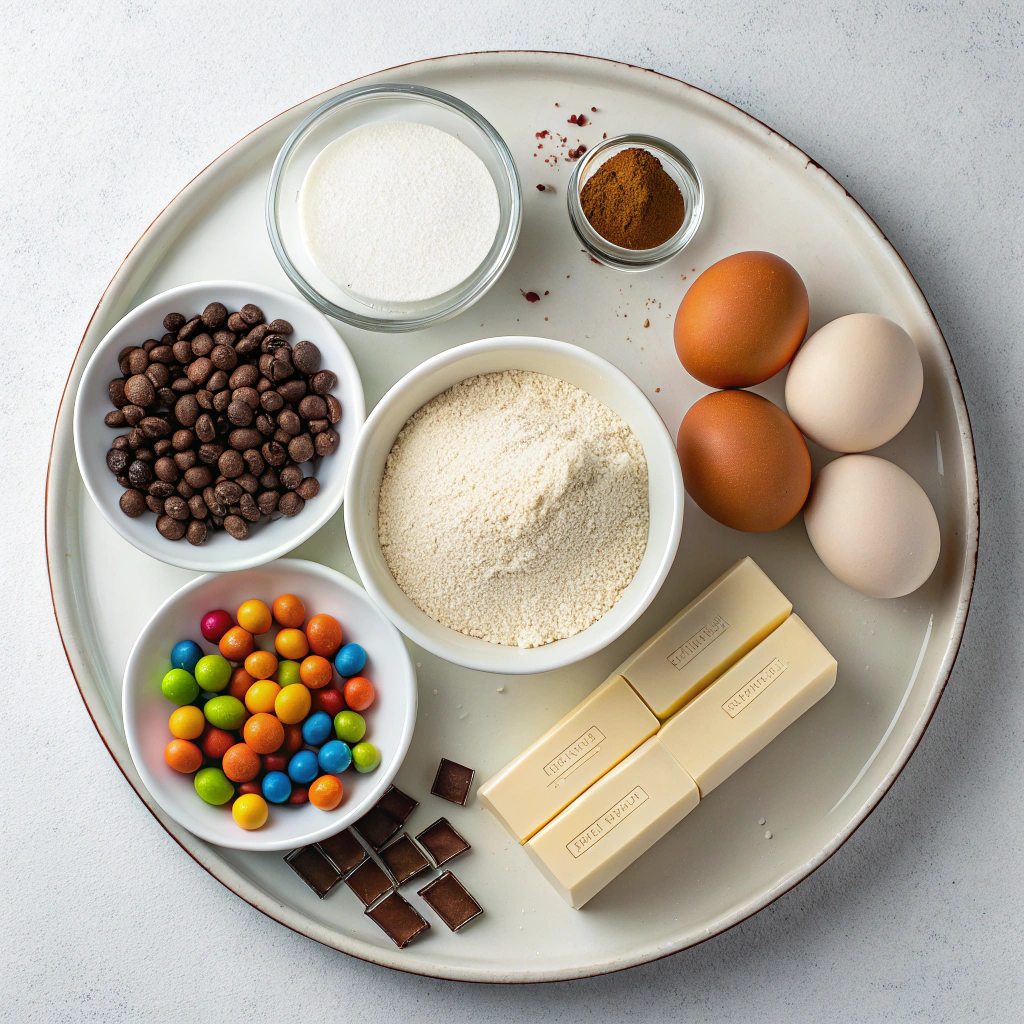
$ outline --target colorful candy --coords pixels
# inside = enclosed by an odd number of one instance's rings
[[[172,668],[163,677],[161,683],[161,690],[164,696],[173,703],[181,706],[189,704],[198,697],[200,688],[194,677],[184,669],[178,668]]]
[[[195,667],[195,680],[204,691],[217,693],[225,689],[232,677],[232,668],[229,662],[220,655],[207,655],[199,659]]]
[[[366,732],[366,725],[365,720],[359,713],[349,710],[344,710],[336,715],[334,721],[335,734],[337,738],[351,745],[357,743],[362,740]]]
[[[269,809],[266,801],[260,794],[247,792],[236,799],[232,806],[232,817],[241,828],[248,830],[260,829],[267,821],[269,814]]]
[[[375,689],[369,680],[360,676],[356,676],[347,680],[344,685],[343,692],[344,699],[349,708],[354,711],[360,712],[368,708],[373,702],[375,698]]]
[[[172,649],[170,658],[172,667],[183,669],[189,673],[194,674],[196,664],[203,655],[202,649],[193,640],[181,640]]]
[[[234,796],[234,787],[220,768],[212,767],[207,767],[199,770],[194,777],[194,787],[198,795],[206,802],[213,805],[222,805]]]
[[[199,625],[203,638],[218,649],[208,655],[194,639],[179,639],[170,652],[171,669],[161,678],[161,691],[176,707],[167,719],[171,738],[164,750],[165,761],[172,770],[191,775],[197,795],[211,806],[230,805],[234,821],[245,830],[261,829],[269,817],[269,804],[311,804],[325,811],[335,810],[344,799],[344,787],[337,776],[353,766],[360,772],[373,771],[382,759],[375,745],[365,740],[368,725],[360,712],[371,706],[376,696],[373,683],[361,674],[367,663],[367,652],[357,643],[343,644],[342,624],[330,614],[314,614],[306,624],[306,606],[296,594],[281,594],[270,605],[256,597],[242,602],[234,616],[221,608],[204,614]],[[272,632],[278,626],[271,650],[257,649],[255,637]],[[346,682],[334,685],[335,669]]]
[[[340,648],[335,658],[335,668],[341,677],[349,677],[358,675],[365,667],[367,656],[363,647],[356,643],[347,643]]]
[[[229,695],[221,695],[209,700],[204,707],[204,713],[210,724],[217,728],[228,731],[238,729],[248,717],[244,704],[236,698]]]

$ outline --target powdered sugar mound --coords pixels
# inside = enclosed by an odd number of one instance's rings
[[[358,127],[327,145],[312,162],[301,187],[298,202],[302,241],[319,269],[336,284],[373,303],[412,303],[435,297],[459,285],[479,267],[493,243],[499,224],[499,202],[495,185],[484,163],[470,148],[450,134],[428,125],[401,121],[383,121]]]
[[[553,377],[528,371],[512,370],[468,378],[417,410],[401,431],[388,458],[380,492],[378,523],[381,550],[399,586],[419,608],[443,625],[494,643],[534,648],[581,632],[612,608],[634,576],[646,549],[649,521],[647,464],[639,440],[618,416],[583,390]]]

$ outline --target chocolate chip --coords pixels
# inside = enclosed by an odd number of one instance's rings
[[[279,500],[279,494],[274,490],[268,489],[258,495],[256,501],[261,512],[265,515],[269,515],[276,511]]]
[[[165,514],[159,516],[156,522],[157,529],[164,538],[173,541],[181,540],[185,535],[187,528],[185,522]]]
[[[228,329],[236,333],[242,333],[246,331],[249,326],[245,320],[241,316],[237,311],[228,316],[226,323]]]
[[[320,487],[318,480],[314,477],[306,477],[295,489],[295,493],[305,501],[312,499],[319,493]]]
[[[228,381],[230,389],[235,390],[244,387],[251,387],[255,385],[259,378],[259,372],[256,367],[249,363],[245,363],[238,366],[231,374]]]
[[[276,390],[285,402],[296,404],[303,398],[307,391],[307,385],[305,380],[298,379],[286,382],[278,386]]]
[[[191,341],[192,352],[195,357],[208,357],[211,353],[215,345],[214,339],[208,334],[204,332],[195,336]]]
[[[227,409],[227,416],[230,423],[235,426],[240,427],[246,427],[252,422],[254,415],[252,407],[245,401],[234,399],[230,403]]]
[[[327,417],[331,424],[335,424],[340,421],[342,414],[342,407],[340,402],[335,396],[328,394],[325,398],[327,409]]]
[[[165,331],[172,333],[176,333],[186,324],[186,319],[181,313],[175,312],[171,312],[166,315],[162,322]]]
[[[300,401],[298,408],[298,414],[305,419],[322,419],[327,417],[327,405],[323,398],[318,395],[308,395]]]
[[[245,471],[245,464],[240,453],[232,448],[222,453],[218,460],[218,469],[225,477],[232,478],[239,476]]]
[[[244,493],[239,501],[239,505],[241,516],[250,523],[260,522],[261,514],[260,510],[250,493]]]
[[[319,348],[312,342],[303,339],[294,347],[292,355],[293,365],[301,372],[308,375],[314,374],[320,369],[321,361],[321,354]]]
[[[203,544],[207,538],[209,529],[206,523],[198,519],[193,519],[188,525],[186,532],[186,538],[191,545],[198,546]]]
[[[107,452],[106,461],[107,465],[111,472],[117,475],[124,474],[130,464],[131,460],[127,452],[121,449],[112,448]]]
[[[133,486],[139,488],[145,488],[152,482],[153,478],[152,470],[144,461],[136,460],[129,465],[127,475]]]
[[[280,512],[287,516],[293,516],[301,512],[305,502],[296,492],[287,492],[279,499],[277,507]]]
[[[198,387],[204,385],[214,371],[214,367],[212,361],[208,358],[204,356],[196,359],[190,364],[187,370],[187,374],[190,380]]]
[[[122,409],[115,409],[108,413],[104,418],[104,423],[109,427],[119,427],[125,425],[126,420]]]
[[[176,495],[166,497],[164,510],[167,515],[176,520],[183,521],[187,521],[190,517],[188,505],[184,499]]]
[[[262,437],[258,430],[250,427],[239,427],[232,430],[228,436],[228,441],[232,448],[240,452],[259,447],[262,441]]]
[[[195,422],[195,432],[198,439],[202,442],[209,442],[213,440],[216,435],[216,429],[212,418],[207,412],[199,416]]]
[[[312,459],[314,452],[314,444],[310,434],[302,434],[293,438],[288,445],[288,453],[290,458],[297,463],[303,463]]]
[[[215,301],[208,304],[205,308],[201,316],[202,322],[207,329],[213,331],[221,327],[227,320],[228,312],[225,306],[219,302]]]
[[[229,515],[224,518],[223,527],[234,538],[239,540],[247,537],[249,533],[248,523],[238,515]]]
[[[314,447],[316,455],[323,457],[333,454],[336,450],[339,438],[336,432],[331,429],[326,430],[317,434],[314,440]]]
[[[293,327],[289,321],[282,319],[276,319],[268,325],[269,331],[287,336],[293,332]]]
[[[145,497],[140,490],[128,489],[123,492],[119,500],[119,504],[121,509],[124,514],[132,518],[136,518],[142,515],[146,510],[146,504]]]
[[[303,471],[296,465],[290,464],[281,469],[279,475],[280,484],[285,490],[294,491],[301,483],[303,479]]]
[[[216,368],[226,371],[232,370],[237,366],[238,358],[233,348],[225,345],[217,345],[212,350],[210,354],[210,358]]]
[[[172,458],[164,456],[158,459],[153,467],[155,476],[160,480],[172,483],[176,483],[180,475],[178,468]]]

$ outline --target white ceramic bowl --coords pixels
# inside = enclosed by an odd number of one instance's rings
[[[128,748],[144,784],[165,812],[201,839],[220,846],[252,851],[288,850],[324,839],[353,823],[374,805],[397,774],[411,742],[417,711],[417,692],[414,668],[403,638],[358,585],[333,569],[305,560],[283,559],[264,566],[235,573],[202,575],[179,589],[154,614],[134,644],[124,673],[122,711]],[[176,707],[161,694],[160,682],[170,667],[170,650],[178,640],[193,639],[208,653],[216,653],[216,646],[203,640],[198,626],[203,613],[222,608],[233,613],[244,600],[257,597],[269,604],[280,593],[294,593],[304,601],[308,616],[323,612],[335,616],[342,625],[345,642],[359,642],[369,654],[365,674],[376,686],[375,703],[363,713],[368,725],[366,738],[381,750],[382,762],[372,773],[361,774],[351,768],[341,774],[345,794],[339,808],[327,813],[311,805],[270,805],[270,819],[261,829],[249,832],[234,824],[229,803],[217,808],[202,801],[194,791],[193,777],[173,771],[164,761],[163,750],[171,738],[167,720]],[[259,648],[272,650],[276,627],[256,640]]]
[[[673,440],[656,410],[631,379],[604,359],[575,345],[540,338],[502,337],[469,343],[449,350],[422,363],[391,388],[372,411],[357,439],[346,495],[345,522],[350,548],[362,581],[370,595],[402,632],[422,647],[451,662],[477,670],[507,674],[537,673],[562,667],[588,657],[612,642],[642,614],[660,589],[675,558],[681,534],[684,502],[682,478]],[[528,370],[551,375],[576,385],[607,405],[630,426],[643,448],[648,463],[650,522],[647,549],[635,576],[615,606],[590,627],[575,636],[531,649],[493,644],[440,625],[421,610],[401,591],[386,563],[378,541],[378,496],[386,459],[401,428],[418,408],[460,381],[476,375],[510,369]]]
[[[269,562],[295,548],[325,524],[341,505],[356,436],[365,418],[365,403],[360,376],[352,356],[328,318],[302,299],[261,285],[228,281],[203,281],[177,287],[150,298],[128,313],[102,340],[87,364],[75,401],[74,434],[78,465],[87,489],[112,528],[135,547],[167,563],[198,571],[234,571]],[[154,514],[149,512],[133,520],[122,513],[118,503],[123,491],[104,461],[112,439],[130,428],[109,428],[102,420],[113,409],[108,396],[108,382],[120,375],[117,358],[122,348],[164,335],[163,317],[174,310],[193,317],[216,299],[234,310],[249,302],[257,304],[269,320],[287,319],[294,328],[293,340],[311,340],[322,350],[322,366],[333,371],[340,379],[334,393],[342,405],[342,418],[336,426],[340,442],[334,455],[314,461],[305,472],[315,474],[321,485],[320,493],[297,515],[255,525],[246,539],[240,542],[219,530],[198,548],[183,540],[169,541],[156,531]]]

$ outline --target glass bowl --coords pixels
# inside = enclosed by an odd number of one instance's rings
[[[429,88],[406,84],[384,84],[354,89],[337,96],[312,112],[293,132],[280,151],[273,166],[266,199],[267,224],[272,246],[284,271],[303,296],[328,315],[353,326],[382,333],[419,330],[450,319],[477,301],[494,283],[511,258],[519,235],[522,216],[521,184],[512,156],[503,139],[478,112],[451,95]],[[334,140],[363,125],[388,120],[401,120],[431,125],[459,139],[483,161],[493,180],[499,200],[499,226],[487,256],[470,276],[444,294],[416,303],[378,303],[355,296],[329,279],[308,255],[302,239],[298,211],[298,195],[308,169],[319,153]]]
[[[574,168],[567,192],[568,212],[573,228],[587,252],[604,265],[628,272],[640,272],[662,265],[680,253],[695,235],[701,221],[704,207],[703,185],[698,171],[686,154],[670,143],[652,136],[641,134],[626,134],[602,141],[584,155]],[[642,148],[652,153],[679,188],[684,200],[684,219],[679,229],[661,245],[651,249],[635,250],[616,245],[606,239],[593,228],[582,209],[580,195],[587,180],[611,157],[628,148]]]

